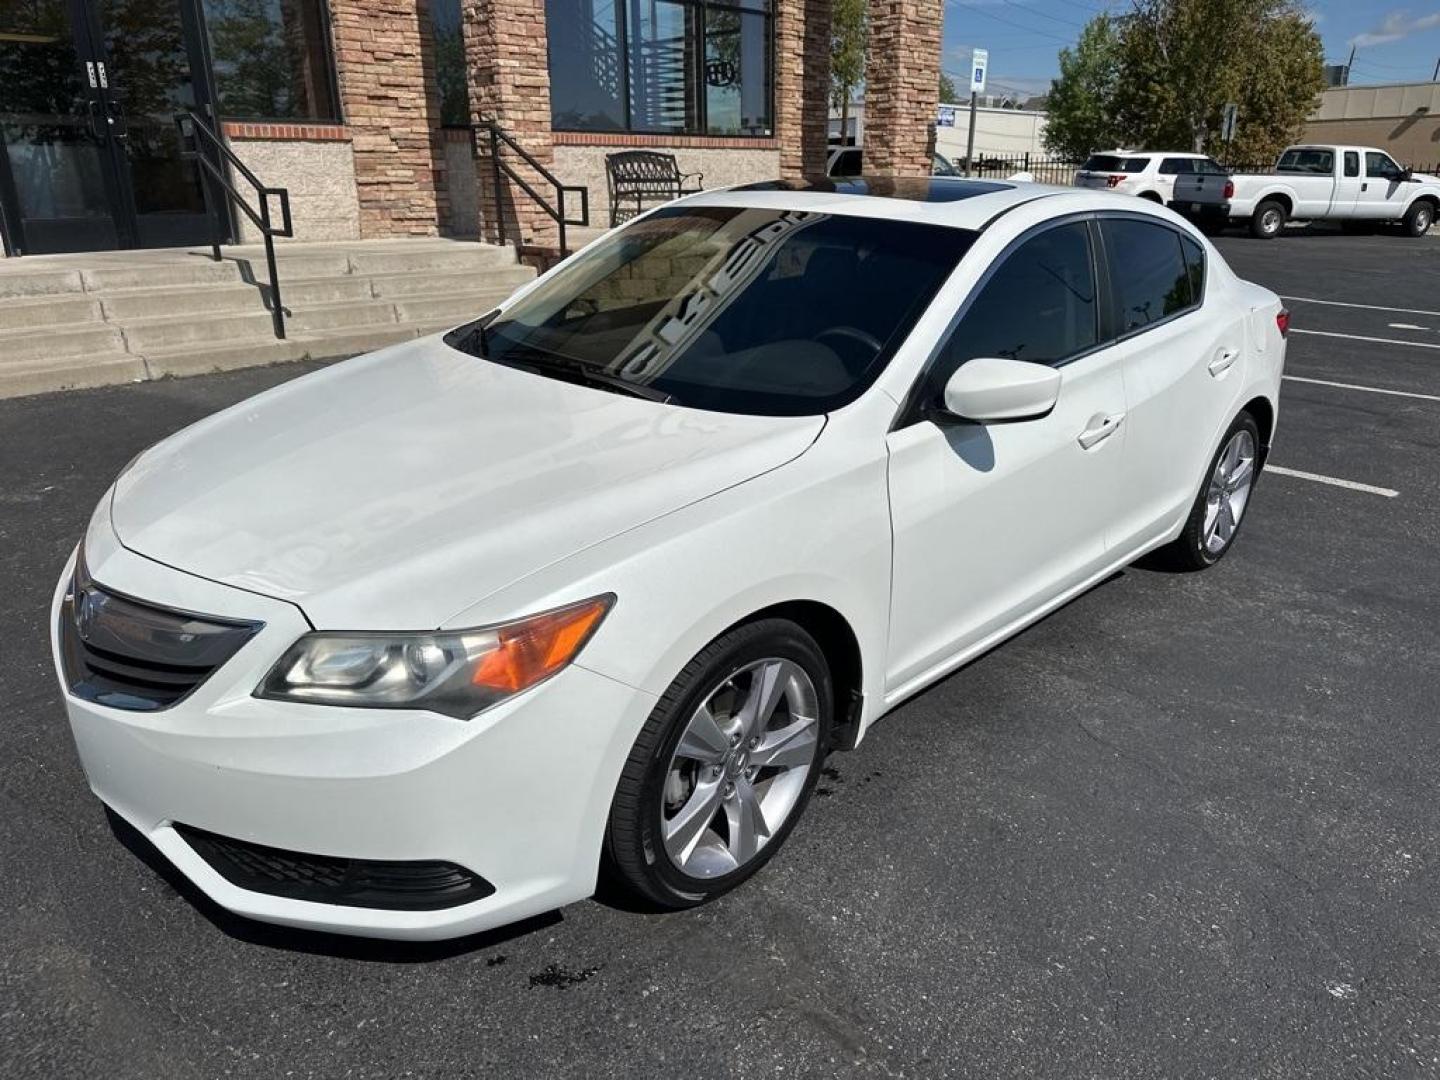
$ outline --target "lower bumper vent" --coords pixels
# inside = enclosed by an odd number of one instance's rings
[[[291,899],[353,907],[415,911],[451,908],[493,895],[495,887],[481,877],[453,863],[441,861],[388,861],[353,859],[303,853],[249,843],[177,823],[173,827],[208,865],[233,885],[249,891]]]

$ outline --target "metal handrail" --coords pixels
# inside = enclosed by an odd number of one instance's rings
[[[569,255],[566,226],[589,227],[588,188],[582,185],[565,185],[495,121],[487,121],[471,126],[472,153],[479,157],[478,135],[482,130],[488,133],[495,194],[496,229],[499,242],[505,243],[504,213],[502,206],[502,173],[530,197],[558,226],[560,255],[562,259]],[[501,159],[502,144],[514,151],[547,182],[556,189],[555,206],[550,203],[507,163]],[[578,192],[580,199],[580,218],[571,220],[566,213],[566,192]]]
[[[210,186],[204,182],[207,176],[220,186],[236,207],[246,214],[260,231],[264,241],[269,279],[274,332],[277,339],[285,339],[284,313],[278,279],[274,245],[274,237],[294,237],[288,189],[265,186],[204,120],[191,109],[174,115],[179,137],[182,157],[195,161],[200,172],[202,191],[215,226],[211,247],[213,260],[221,261],[222,226],[217,208],[210,208]],[[206,146],[213,149],[229,166],[252,186],[259,197],[259,210],[255,209],[232,184],[224,169],[220,168],[201,147],[202,136]],[[273,226],[270,210],[270,196],[278,196],[282,223],[279,227]]]

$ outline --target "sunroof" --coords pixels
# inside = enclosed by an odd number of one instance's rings
[[[828,177],[821,176],[790,180],[776,180],[753,183],[732,189],[738,191],[777,191],[831,193],[932,203],[954,202],[991,193],[1012,189],[1014,185],[996,182],[955,178],[909,177]]]

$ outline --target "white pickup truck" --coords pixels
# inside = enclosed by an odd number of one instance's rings
[[[1368,147],[1306,144],[1285,149],[1271,174],[1234,174],[1226,214],[1231,221],[1247,222],[1252,236],[1269,239],[1279,234],[1289,220],[1320,220],[1350,222],[1401,222],[1407,236],[1422,237],[1440,216],[1440,177],[1413,173],[1401,167],[1384,151]],[[1197,211],[1203,203],[1214,203],[1214,193],[1196,191],[1193,196]],[[1223,188],[1224,178],[1211,182]]]

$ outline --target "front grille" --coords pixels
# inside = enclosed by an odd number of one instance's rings
[[[416,911],[449,908],[488,897],[496,890],[488,881],[458,865],[442,861],[388,861],[353,859],[283,850],[229,838],[175,822],[174,828],[214,871],[241,889],[285,898],[353,907]]]
[[[154,606],[106,589],[90,579],[82,557],[77,557],[76,569],[61,606],[59,631],[62,666],[69,690],[78,697],[118,709],[150,712],[167,708],[191,693],[263,627],[263,623],[222,619]]]

